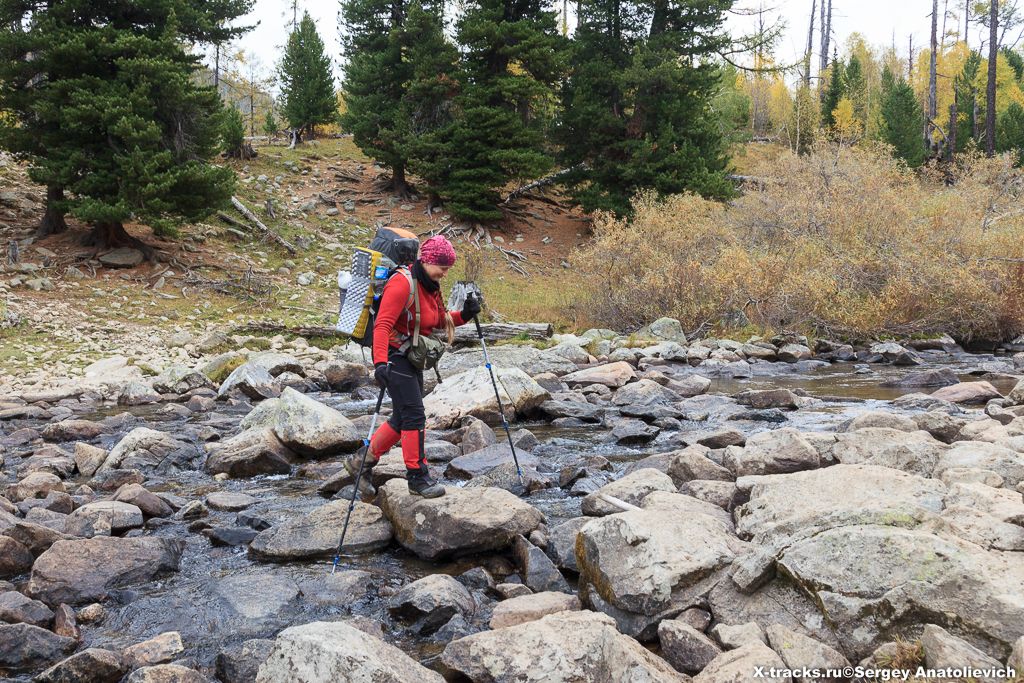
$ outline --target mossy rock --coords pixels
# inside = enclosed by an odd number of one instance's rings
[[[200,368],[200,372],[207,376],[214,384],[220,385],[233,371],[246,362],[247,355],[237,351],[230,351],[219,355],[213,358]]]

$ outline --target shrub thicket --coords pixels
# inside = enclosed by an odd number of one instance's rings
[[[685,194],[659,201],[650,194],[637,197],[633,222],[598,216],[593,242],[573,255],[574,266],[587,287],[582,304],[605,325],[619,329],[638,326],[665,314],[679,318],[688,330],[709,325],[717,329],[749,323],[769,331],[796,330],[849,339],[947,332],[961,338],[1004,339],[1024,332],[1024,216],[1019,209],[1024,178],[1008,157],[990,159],[965,155],[941,170],[912,173],[884,147],[818,145],[805,157],[787,153],[763,171],[764,186],[747,188],[742,196],[727,206]]]

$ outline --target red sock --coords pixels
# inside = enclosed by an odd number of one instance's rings
[[[370,447],[370,453],[374,460],[379,460],[381,456],[387,453],[400,439],[400,434],[391,426],[389,422],[384,422],[375,432],[371,438]]]
[[[402,430],[401,435],[402,453],[405,464],[408,469],[418,469],[426,464],[422,449],[423,436],[423,432],[419,430]]]

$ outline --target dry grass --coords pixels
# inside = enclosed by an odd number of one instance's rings
[[[575,253],[574,266],[586,283],[586,304],[602,324],[612,327],[636,327],[665,314],[679,318],[689,330],[703,325],[720,329],[752,324],[764,330],[795,330],[854,339],[947,332],[961,338],[1004,339],[1024,331],[1024,213],[1020,207],[1024,178],[1005,158],[963,157],[955,166],[914,175],[882,149],[865,146],[854,148],[821,145],[805,158],[785,153],[750,171],[768,180],[762,189],[750,189],[729,207],[690,196],[676,196],[660,201],[651,196],[639,196],[633,223],[598,217],[593,244]]]

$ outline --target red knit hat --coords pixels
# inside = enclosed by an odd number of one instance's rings
[[[456,260],[456,253],[454,248],[450,241],[441,235],[437,235],[428,239],[420,247],[420,259],[421,263],[448,267],[453,266]]]

